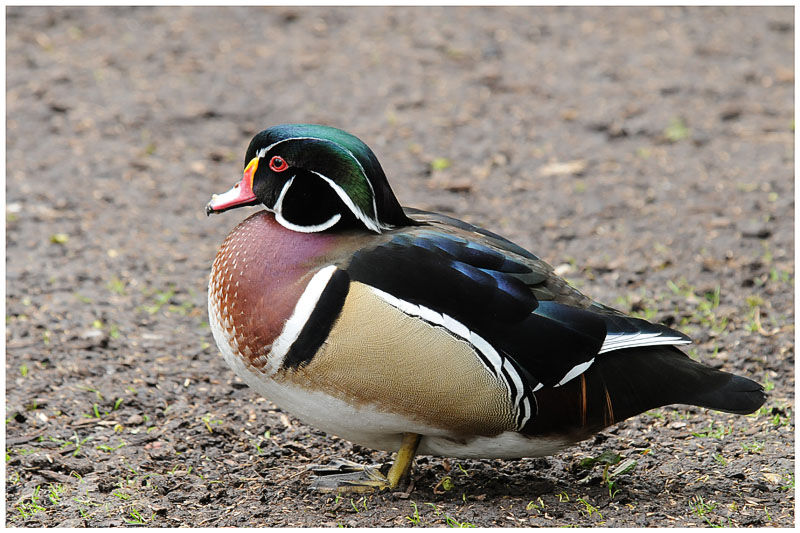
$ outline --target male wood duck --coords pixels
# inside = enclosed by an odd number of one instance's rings
[[[741,414],[752,413],[766,401],[763,388],[752,380],[703,366],[675,347],[692,341],[681,332],[624,314],[588,298],[559,278],[548,264],[521,247],[492,232],[440,214],[400,206],[373,151],[357,137],[335,128],[317,125],[279,125],[256,134],[246,152],[243,179],[228,192],[213,196],[206,208],[208,215],[243,206],[265,206],[233,229],[217,253],[209,283],[210,326],[223,357],[240,378],[271,401],[310,425],[369,448],[399,452],[385,476],[377,469],[340,461],[316,484],[321,490],[364,491],[396,487],[409,471],[415,454],[473,458],[518,458],[550,455],[608,426],[653,408],[678,403]]]

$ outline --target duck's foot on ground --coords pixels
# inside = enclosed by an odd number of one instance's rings
[[[312,480],[311,489],[322,492],[332,492],[353,493],[376,492],[384,489],[393,488],[389,480],[381,471],[382,465],[363,465],[346,460],[337,458],[328,465],[322,466],[317,465],[311,468],[316,477]]]
[[[398,452],[394,462],[385,475],[381,471],[379,466],[367,466],[342,459],[336,459],[329,465],[325,467],[315,467],[311,469],[317,476],[312,483],[312,489],[324,492],[332,492],[355,493],[376,492],[386,489],[396,489],[401,481],[408,477],[420,439],[420,435],[412,433],[405,433],[403,437],[401,448]]]

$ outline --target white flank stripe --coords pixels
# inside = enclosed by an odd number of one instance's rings
[[[511,378],[515,385],[517,390],[517,394],[514,400],[514,404],[519,404],[524,392],[522,383],[517,373],[511,364],[508,359],[505,359],[503,365],[504,368]]]
[[[424,306],[417,306],[418,310],[417,314],[423,319],[436,324],[444,326],[444,318],[442,314],[436,312],[431,309]]]
[[[419,316],[419,307],[411,303],[392,296],[392,295],[374,287],[370,286],[372,292],[391,305],[410,315]]]
[[[312,277],[298,301],[291,316],[287,321],[281,333],[274,342],[269,357],[269,372],[270,376],[280,368],[288,351],[296,340],[316,306],[322,293],[336,269],[336,265],[330,265],[321,269]]]
[[[634,347],[665,345],[680,345],[692,343],[691,341],[681,337],[671,336],[664,336],[660,333],[645,333],[638,332],[634,333],[629,333],[613,334],[607,335],[602,346],[598,353],[600,354],[619,349]]]
[[[594,357],[592,359],[586,362],[578,364],[569,371],[555,387],[561,386],[568,382],[572,379],[576,377],[581,374],[589,368],[594,361]]]
[[[499,378],[501,374],[502,363],[502,359],[496,351],[485,339],[473,332],[470,332],[470,336],[467,340],[487,358],[491,363],[496,377]]]
[[[533,392],[535,392],[539,390],[543,387],[543,383],[539,383],[534,387]]]
[[[521,421],[519,425],[520,428],[524,427],[526,423],[530,420],[532,413],[529,399],[526,396],[523,401],[524,406],[527,414]]]
[[[419,307],[411,303],[394,297],[387,293],[377,290],[379,289],[372,288],[373,292],[395,307],[407,314],[415,316],[419,316],[420,312]]]
[[[442,314],[444,328],[445,327],[459,336],[464,339],[470,339],[470,332],[466,326],[449,316],[444,314]]]
[[[662,333],[653,333],[636,332],[632,333],[627,333],[607,334],[605,342],[617,342],[623,339],[646,339],[660,336]]]

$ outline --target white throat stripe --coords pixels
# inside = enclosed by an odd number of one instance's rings
[[[269,375],[274,374],[281,367],[288,352],[297,339],[316,306],[322,293],[326,287],[336,269],[336,265],[330,265],[321,269],[312,277],[298,301],[291,316],[285,324],[283,329],[278,337],[274,342],[268,358],[268,365],[266,370]]]

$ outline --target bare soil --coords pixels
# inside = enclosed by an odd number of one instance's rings
[[[792,7],[762,8],[79,8],[16,7],[7,9],[6,360],[6,524],[10,526],[594,526],[793,526],[794,522],[794,15]],[[244,151],[253,133],[279,122],[321,122],[351,131],[373,146],[403,204],[443,212],[501,233],[546,259],[579,288],[600,301],[683,330],[697,340],[688,353],[710,365],[764,382],[770,398],[758,414],[737,417],[696,408],[667,407],[630,419],[555,457],[514,461],[417,458],[412,492],[340,498],[310,492],[308,466],[339,456],[362,462],[387,462],[391,455],[364,449],[301,424],[247,388],[224,364],[208,331],[205,292],[211,260],[227,232],[253,209],[206,218],[202,209],[212,193],[224,191],[240,178]]]

